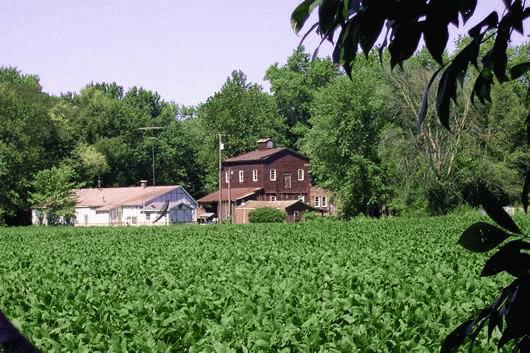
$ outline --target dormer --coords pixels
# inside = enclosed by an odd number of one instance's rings
[[[272,149],[274,146],[272,140],[269,138],[265,138],[267,139],[261,139],[257,141],[257,146],[258,150],[265,150]]]

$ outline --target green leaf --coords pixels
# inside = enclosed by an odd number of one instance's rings
[[[504,271],[515,277],[518,277],[529,272],[530,266],[530,255],[522,252],[522,250],[530,250],[530,244],[520,240],[515,240],[506,244],[487,261],[481,273],[482,278],[492,276]]]
[[[516,65],[510,69],[510,74],[512,78],[512,79],[516,79],[520,77],[530,70],[530,62],[526,62]]]
[[[460,325],[446,337],[442,345],[440,353],[453,353],[457,351],[463,344],[465,340],[472,332],[472,325],[475,320],[468,320]]]
[[[319,29],[320,33],[324,38],[328,38],[334,34],[329,33],[336,25],[335,20],[336,22],[337,14],[341,13],[341,1],[337,0],[321,0],[318,13],[319,17]]]
[[[475,96],[477,96],[482,104],[484,104],[487,102],[491,102],[491,86],[493,83],[493,77],[489,74],[489,70],[485,69],[478,75],[473,88],[471,100],[472,99],[473,104]]]
[[[484,185],[480,185],[478,189],[479,193],[478,197],[480,201],[482,206],[489,217],[497,223],[497,224],[513,233],[522,234],[519,228],[507,212],[503,208],[502,206],[495,197]]]
[[[499,26],[492,51],[492,58],[493,70],[496,76],[500,82],[504,82],[508,80],[506,72],[508,57],[506,52],[508,48],[508,44],[510,36],[509,26],[503,18]]]
[[[296,7],[291,16],[291,24],[293,29],[295,33],[299,33],[299,32],[303,27],[305,23],[314,9],[321,3],[321,0],[306,0]]]
[[[342,51],[342,58],[341,56],[342,63],[347,75],[351,78],[352,63],[356,58],[359,40],[359,34],[360,20],[359,16],[355,16],[349,21],[345,30],[344,39],[344,43]],[[339,45],[339,43],[336,44]]]
[[[422,25],[416,21],[411,23],[401,23],[392,34],[393,38],[389,46],[389,51],[391,55],[391,68],[394,68],[396,64],[401,64],[412,56],[417,49],[422,32]]]
[[[441,123],[446,129],[450,131],[449,121],[450,107],[450,103],[451,97],[456,96],[456,91],[457,87],[456,83],[457,77],[452,70],[448,67],[442,75],[438,88],[436,104],[436,108],[439,119]]]
[[[487,31],[497,26],[498,22],[498,15],[496,11],[492,11],[491,13],[480,22],[469,30],[468,34],[472,37],[476,37],[480,35],[483,28],[486,27],[486,31]]]
[[[510,235],[500,228],[484,222],[477,222],[466,229],[461,236],[458,243],[467,250],[480,253],[490,251],[499,245],[510,236]]]
[[[429,92],[431,87],[435,80],[438,76],[440,72],[444,67],[445,66],[442,66],[434,73],[426,87],[423,93],[421,101],[420,108],[418,113],[417,128],[417,133],[421,132],[420,131],[427,114],[429,102],[428,103]]]
[[[436,18],[429,18],[426,23],[424,34],[424,38],[426,46],[429,51],[434,59],[441,65],[443,65],[443,61],[442,57],[448,42],[449,37],[449,33],[447,24]]]
[[[477,0],[464,0],[460,1],[460,8],[459,10],[461,15],[463,19],[464,24],[471,18],[477,6]]]
[[[384,17],[381,16],[379,10],[375,10],[374,7],[370,7],[371,10],[368,10],[362,13],[361,18],[361,22],[359,32],[360,34],[359,39],[360,45],[366,57],[368,57],[370,51],[379,37],[383,28],[385,21]]]

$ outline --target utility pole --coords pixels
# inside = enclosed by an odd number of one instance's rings
[[[218,140],[219,146],[218,144],[219,152],[219,157],[218,155],[219,161],[219,167],[218,165],[219,171],[219,199],[218,216],[218,220],[219,224],[222,218],[222,151],[224,148],[224,146],[222,142],[222,135],[220,132],[218,136]]]
[[[231,183],[232,173],[231,168],[228,168],[228,203],[229,207],[228,212],[228,220],[229,218],[232,223],[232,211],[231,192]]]
[[[159,140],[157,139],[160,137],[156,138],[153,136],[150,137],[153,139],[152,147],[151,145],[152,152],[151,150],[152,160],[152,174],[153,186],[156,186],[155,175],[155,144],[154,140]],[[140,131],[144,131],[151,130],[149,131],[160,130],[165,129],[165,127],[140,127],[142,128],[137,128],[136,130]]]
[[[156,186],[155,177],[155,159],[154,146],[154,142],[152,145],[152,172],[153,186]]]

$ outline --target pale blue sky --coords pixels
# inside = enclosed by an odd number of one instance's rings
[[[275,62],[283,63],[301,39],[291,31],[289,17],[299,0],[206,0],[184,1],[177,0],[127,1],[63,0],[49,1],[0,0],[0,65],[18,67],[22,72],[39,74],[44,91],[55,94],[68,91],[77,91],[91,81],[117,82],[126,88],[135,85],[159,92],[164,99],[181,104],[198,104],[218,90],[233,69],[242,69],[250,80],[265,85],[262,80],[267,67]],[[478,9],[478,14],[485,14],[500,4],[502,0],[491,0],[487,6]],[[316,47],[317,41],[314,35],[305,45],[310,49]],[[330,54],[329,45],[321,50],[322,55]]]

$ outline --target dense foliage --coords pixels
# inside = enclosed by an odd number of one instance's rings
[[[433,352],[438,350],[448,328],[492,300],[498,286],[509,279],[504,277],[481,280],[477,275],[485,256],[467,252],[456,244],[459,235],[477,215],[410,220],[397,218],[380,221],[361,219],[349,222],[301,223],[286,225],[249,225],[245,227],[227,225],[210,227],[192,226],[155,228],[6,228],[0,236],[0,307],[22,332],[44,352],[308,352]],[[496,332],[494,341],[488,344],[485,334],[480,336],[477,348],[491,347],[499,339]],[[518,222],[526,230],[530,225],[527,218]]]
[[[473,0],[447,2],[427,0],[404,2],[397,0],[377,2],[366,0],[304,0],[292,13],[292,23],[296,32],[300,30],[313,10],[318,6],[318,22],[309,29],[308,34],[315,29],[323,39],[334,43],[335,30],[339,32],[333,56],[334,61],[342,66],[351,78],[358,47],[368,56],[386,24],[387,30],[379,50],[381,60],[387,43],[391,68],[403,64],[415,54],[422,36],[429,54],[437,63],[438,68],[432,75],[419,101],[417,129],[420,133],[428,112],[431,86],[437,82],[436,113],[440,124],[450,133],[452,128],[457,139],[446,139],[444,149],[436,144],[437,137],[424,144],[432,155],[438,178],[443,163],[448,170],[448,179],[459,148],[459,143],[468,113],[458,105],[458,85],[463,90],[472,83],[472,87],[466,94],[474,105],[476,97],[482,103],[491,102],[492,85],[497,81],[501,83],[522,78],[528,95],[530,90],[527,73],[530,69],[530,60],[519,61],[510,56],[509,44],[515,31],[524,36],[524,20],[530,17],[530,9],[524,0],[504,0],[504,12],[493,11],[468,30],[469,38],[449,60],[443,56],[449,40],[449,25],[460,26],[472,18],[479,1]],[[486,262],[480,276],[493,276],[505,271],[514,277],[513,281],[502,289],[496,300],[453,330],[445,339],[441,349],[442,353],[455,353],[466,341],[470,342],[469,352],[473,352],[473,345],[481,331],[487,326],[488,339],[497,328],[503,334],[498,343],[499,349],[510,344],[515,352],[530,352],[530,332],[527,320],[530,310],[528,295],[530,291],[530,256],[523,251],[530,249],[530,244],[519,238],[501,246],[506,239],[524,234],[503,208],[505,193],[495,178],[475,172],[467,175],[468,188],[464,192],[472,203],[480,204],[487,214],[499,227],[483,222],[474,223],[463,233],[460,242],[468,251],[483,252],[500,247]],[[434,182],[442,187],[432,195],[432,205],[442,211],[454,201],[446,190],[448,183],[436,178]],[[529,204],[530,174],[528,159],[523,158],[521,168],[521,202],[526,213]],[[526,138],[524,149],[530,148],[530,113],[526,119],[526,129],[522,123],[515,131],[505,130],[508,134],[515,133]],[[510,169],[499,173],[503,178],[511,179]],[[493,185],[501,195],[492,193],[488,184]],[[513,151],[506,151],[502,157],[506,157]],[[479,125],[483,117],[483,113],[478,116]],[[406,88],[399,91],[405,96]],[[522,108],[525,115],[529,109]],[[452,114],[457,110],[456,120]],[[479,137],[475,132],[473,138]]]
[[[269,81],[271,86],[271,91],[277,104],[279,114],[283,117],[288,128],[286,132],[289,147],[300,148],[299,142],[311,128],[311,106],[318,90],[326,86],[335,78],[341,75],[336,66],[328,59],[321,59],[316,57],[311,60],[310,55],[306,53],[304,48],[301,46],[294,51],[288,58],[286,64],[281,66],[277,63],[269,67],[266,72],[265,79]]]
[[[252,210],[249,214],[249,223],[282,223],[286,216],[283,211],[278,209],[265,207],[266,208],[260,208]]]
[[[225,146],[223,153],[224,158],[235,155],[255,149],[257,140],[264,137],[272,138],[278,145],[284,145],[286,141],[285,136],[286,128],[284,120],[279,116],[274,98],[263,92],[260,86],[247,81],[245,74],[240,71],[234,71],[220,90],[199,107],[197,120],[201,131],[197,131],[198,160],[203,169],[206,190],[210,192],[217,190],[218,184],[218,135],[222,133]]]
[[[417,133],[417,116],[426,83],[435,72],[437,63],[422,49],[404,64],[404,71],[379,65],[376,53],[354,62],[350,80],[327,59],[312,60],[300,47],[288,57],[285,64],[275,63],[267,71],[265,77],[270,83],[270,94],[248,80],[242,71],[234,71],[222,87],[205,102],[195,107],[186,107],[164,101],[156,92],[134,87],[127,90],[115,83],[91,83],[80,91],[56,97],[43,93],[36,76],[23,74],[11,68],[0,68],[0,176],[4,180],[0,187],[0,223],[25,224],[29,223],[29,208],[36,205],[30,198],[36,191],[35,179],[40,171],[68,167],[74,170],[74,182],[90,187],[131,186],[146,178],[152,184],[153,151],[157,185],[182,184],[196,199],[217,188],[218,134],[222,133],[225,146],[223,158],[254,149],[258,138],[271,137],[277,145],[293,147],[310,157],[313,181],[335,193],[343,217],[348,218],[361,214],[374,215],[389,212],[395,214],[444,214],[466,201],[478,204],[470,195],[476,182],[485,182],[504,203],[519,204],[522,184],[530,158],[524,132],[528,106],[527,91],[529,76],[525,73],[517,80],[491,87],[491,105],[472,105],[465,97],[472,92],[477,70],[470,68],[462,89],[456,93],[460,103],[449,111],[452,133],[447,132],[437,120],[435,109],[427,109],[421,132]],[[521,63],[530,60],[529,44],[507,49],[510,62]],[[463,49],[471,39],[465,38],[456,44]],[[484,52],[488,52],[495,42],[483,43]],[[157,130],[138,130],[153,126],[164,128]],[[431,90],[429,97],[434,101],[437,93]],[[448,61],[456,54],[444,54]]]
[[[35,177],[34,186],[35,191],[30,195],[30,199],[36,210],[39,220],[38,224],[44,224],[44,217],[46,217],[46,224],[51,225],[62,223],[69,224],[75,215],[75,198],[72,190],[81,186],[74,182],[74,172],[72,167],[65,166],[43,170],[38,172]]]

